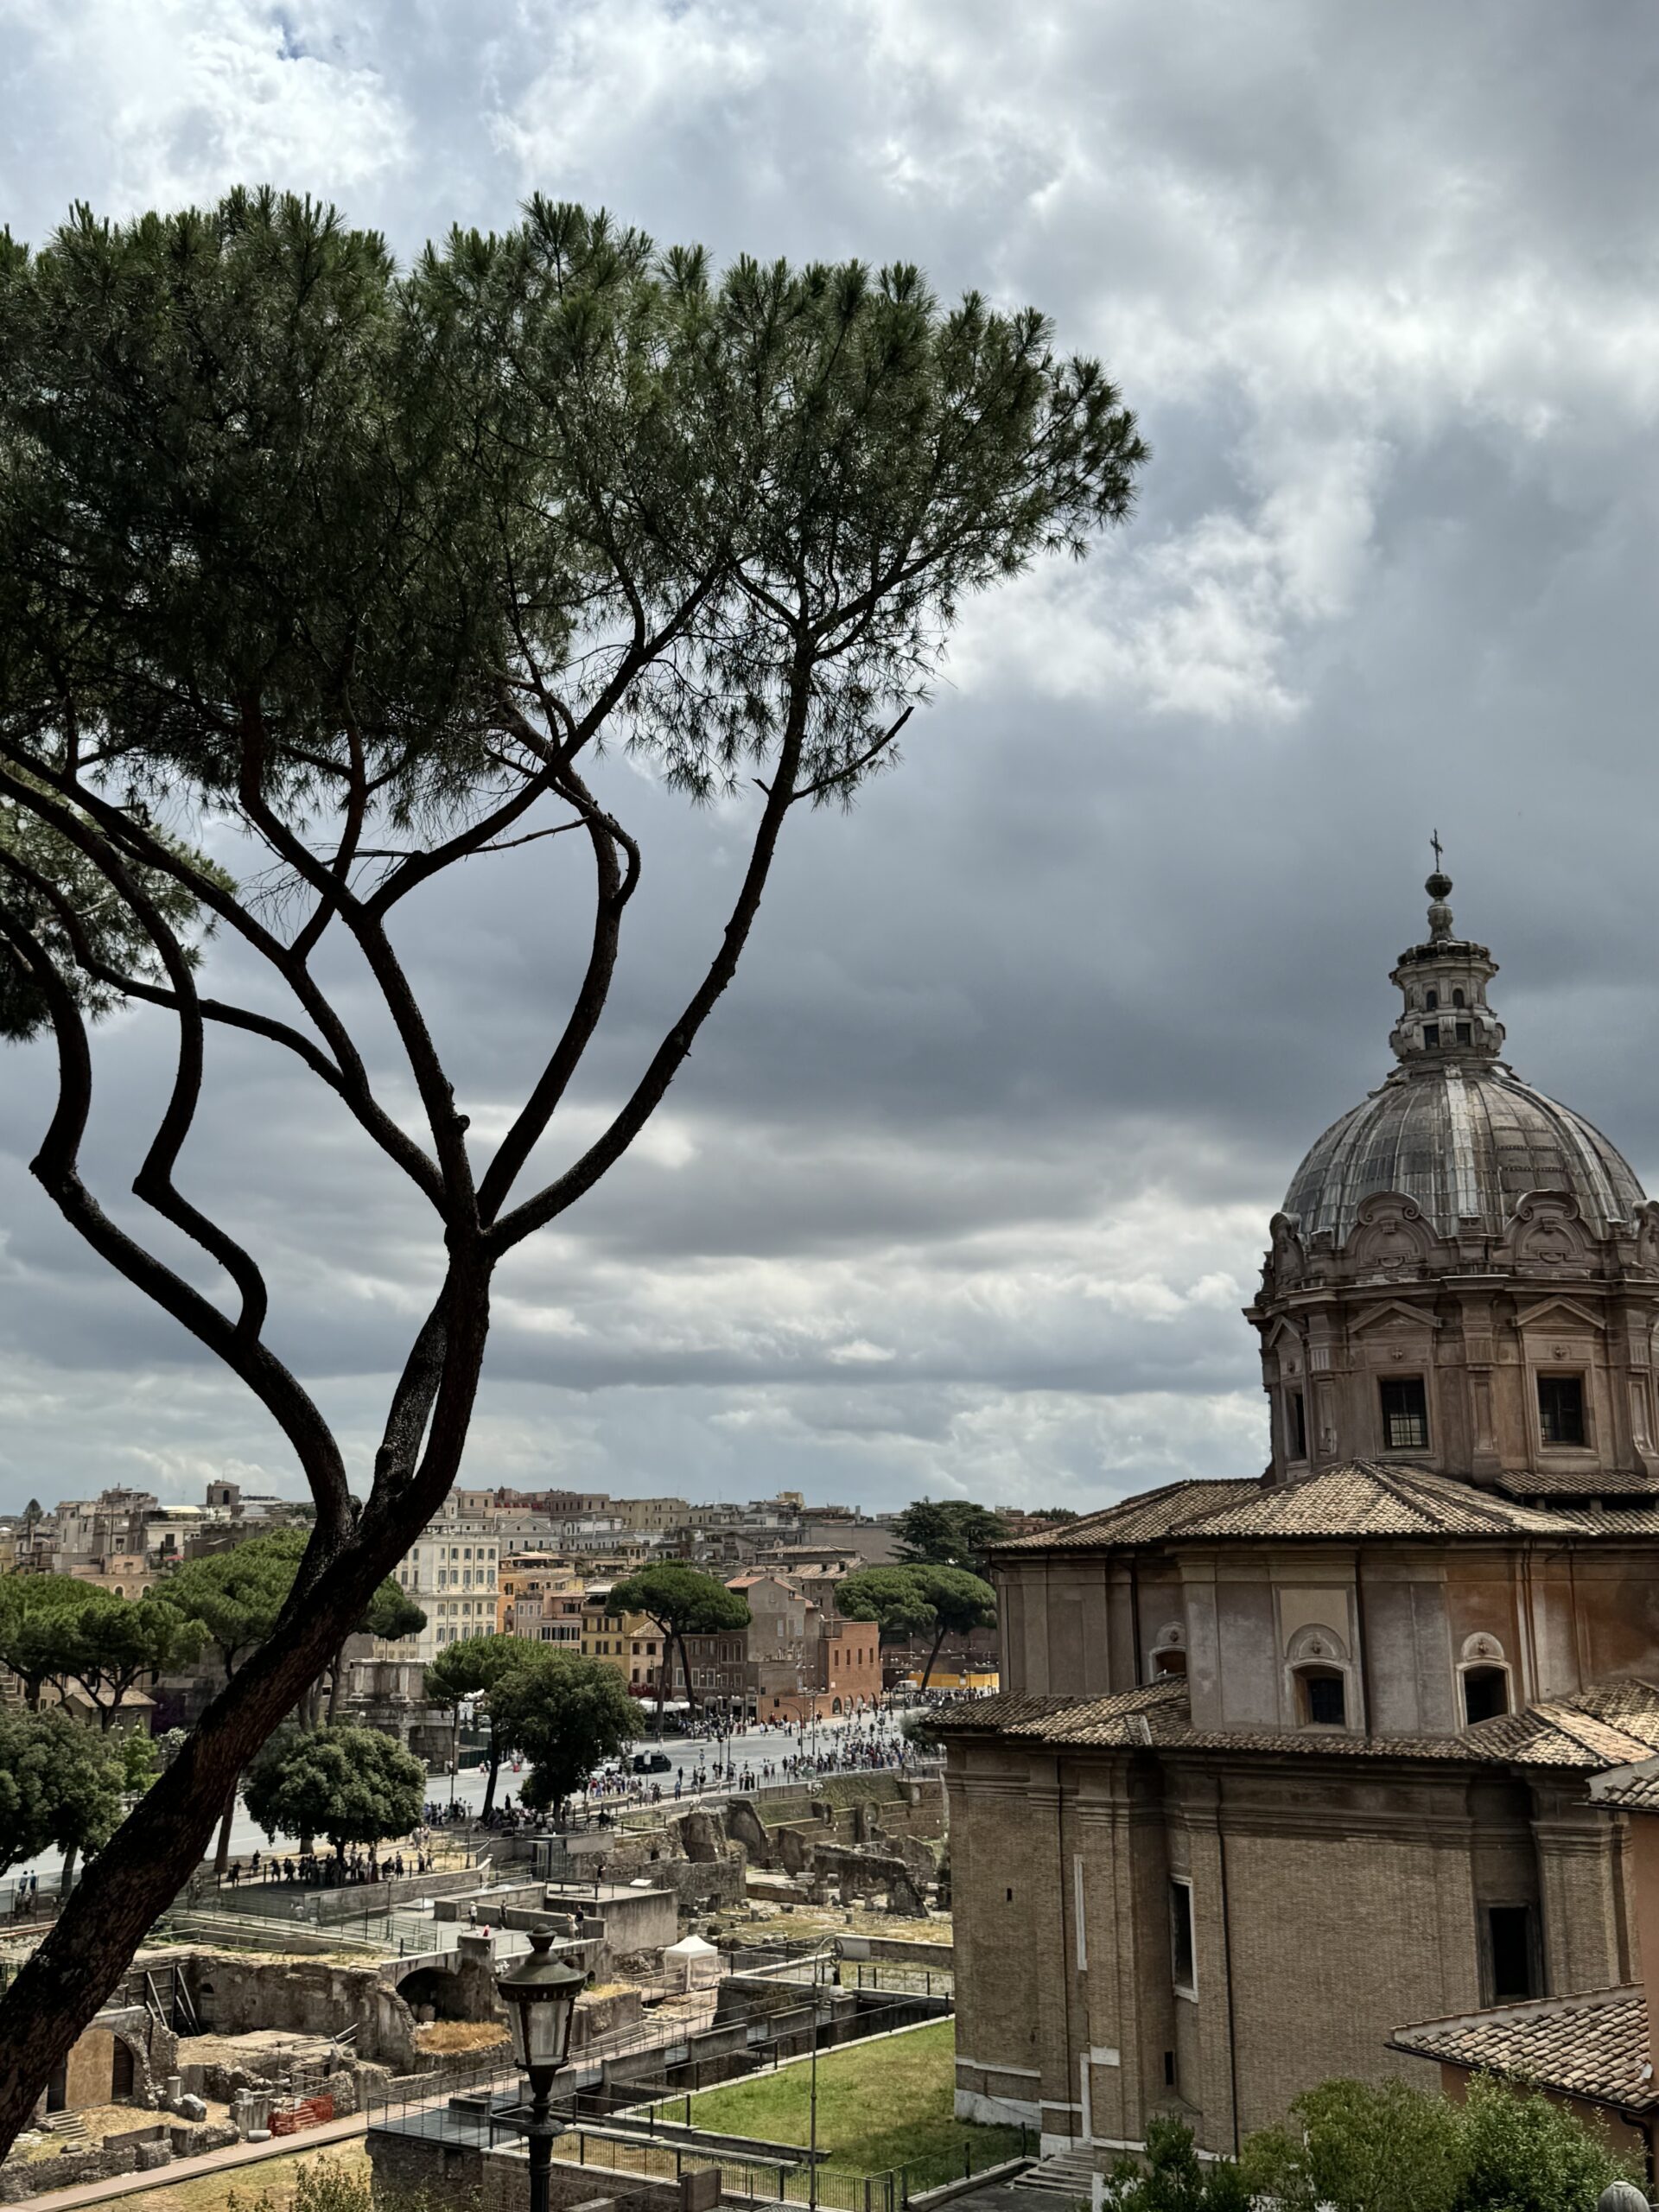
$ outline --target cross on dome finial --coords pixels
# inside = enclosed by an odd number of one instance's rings
[[[1452,887],[1452,880],[1442,870],[1443,847],[1436,828],[1430,839],[1435,865],[1424,886],[1432,903],[1428,912],[1431,941],[1440,942],[1448,939],[1452,934],[1452,915],[1446,902]]]

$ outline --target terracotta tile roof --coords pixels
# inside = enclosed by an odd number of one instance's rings
[[[1652,1758],[1608,1771],[1592,1780],[1591,1795],[1597,1802],[1615,1808],[1659,1812],[1659,1759]]]
[[[1659,2111],[1659,2088],[1651,2078],[1646,1999],[1640,1988],[1618,1988],[1564,1998],[1542,1999],[1400,2028],[1389,2038],[1393,2047],[1419,2056],[1527,2080],[1541,2088],[1609,2104],[1633,2114]]]
[[[1262,1487],[1258,1478],[1185,1481],[1125,1499],[1076,1522],[989,1548],[993,1557],[1023,1552],[1096,1548],[1118,1543],[1155,1541],[1179,1529],[1188,1518],[1208,1506],[1252,1495]]]
[[[1402,1463],[1361,1459],[1277,1484],[1260,1480],[1185,1482],[1128,1499],[1059,1529],[1038,1533],[995,1548],[993,1557],[1054,1551],[1098,1550],[1177,1541],[1263,1540],[1607,1535],[1659,1534],[1659,1499],[1648,1506],[1543,1508]]]
[[[1618,1495],[1659,1501],[1659,1484],[1642,1471],[1598,1471],[1592,1475],[1557,1474],[1535,1470],[1502,1473],[1494,1478],[1497,1487],[1520,1500],[1553,1497],[1592,1497]]]
[[[942,1733],[999,1734],[1007,1740],[1043,1746],[1251,1751],[1335,1758],[1432,1759],[1443,1762],[1554,1767],[1590,1774],[1628,1765],[1659,1751],[1659,1687],[1624,1677],[1442,1737],[1366,1735],[1333,1729],[1197,1728],[1192,1725],[1187,1682],[1174,1675],[1100,1699],[1040,1697],[1013,1694],[982,1701],[941,1724]]]
[[[1001,1733],[1035,1722],[1085,1701],[1077,1698],[1011,1692],[949,1707],[936,1724],[940,1735]]]

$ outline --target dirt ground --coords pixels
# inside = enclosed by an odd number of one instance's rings
[[[483,2050],[498,2044],[505,2045],[509,2040],[507,2030],[498,2022],[435,2021],[419,2025],[416,2031],[416,2043],[423,2052],[447,2055],[474,2050]]]
[[[205,2035],[180,2037],[178,2046],[178,2068],[194,2065],[246,2068],[250,2072],[268,2076],[283,2060],[327,2065],[335,2050],[327,2038],[281,2030],[262,2030],[232,2035]]]
[[[84,2107],[75,2113],[92,2140],[101,2143],[107,2135],[130,2133],[155,2124],[161,2114],[129,2103]],[[52,2137],[16,2154],[31,2164],[56,2158],[79,2145]],[[207,2107],[208,2121],[222,2122],[229,2118],[229,2107],[223,2104],[208,2102]]]
[[[204,2176],[192,2181],[161,2186],[118,2199],[118,2212],[223,2212],[232,2196],[243,2208],[251,2208],[266,2198],[280,2212],[290,2207],[300,2170],[326,2158],[351,2174],[366,2178],[370,2169],[366,2150],[359,2141],[347,2141],[266,2160],[232,2171]]]
[[[759,1920],[750,1921],[747,1907],[719,1916],[721,1928],[741,1937],[750,1931],[757,1942],[792,1935],[815,1938],[832,1933],[889,1937],[949,1947],[953,1942],[953,1923],[948,1915],[917,1920],[860,1906],[850,1908],[850,1919],[845,1909],[798,1903],[787,1913],[775,1907]]]

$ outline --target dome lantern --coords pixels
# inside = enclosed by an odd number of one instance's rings
[[[1394,1458],[1524,1497],[1659,1492],[1659,1217],[1621,1154],[1586,1119],[1524,1084],[1499,1056],[1505,1032],[1485,999],[1497,965],[1485,946],[1457,933],[1436,838],[1427,938],[1402,955],[1391,975],[1405,1001],[1389,1038],[1397,1063],[1384,1082],[1319,1137],[1294,1175],[1249,1315],[1262,1338],[1264,1384],[1274,1404],[1272,1478],[1357,1459]]]
[[[1389,1039],[1396,1056],[1408,1071],[1424,1065],[1439,1065],[1450,1058],[1476,1063],[1496,1063],[1504,1040],[1505,1030],[1486,1003],[1486,986],[1498,969],[1484,945],[1457,937],[1448,900],[1453,884],[1439,867],[1440,846],[1437,833],[1434,842],[1437,866],[1424,885],[1429,898],[1427,939],[1403,952],[1390,976],[1406,1002]]]

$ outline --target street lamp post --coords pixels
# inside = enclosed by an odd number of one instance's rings
[[[550,2212],[550,2169],[553,2142],[563,2129],[550,2117],[550,2104],[554,2079],[567,2062],[576,1995],[586,1981],[584,1972],[550,1955],[553,1931],[543,1928],[531,1934],[531,1954],[513,1970],[498,1977],[497,1987],[507,2012],[515,2063],[529,2080],[532,2097],[528,2120],[508,2115],[508,2124],[528,2139],[530,2166],[530,2212]]]
[[[839,1937],[823,1937],[811,1953],[811,2046],[810,2062],[809,2189],[808,2212],[817,2212],[818,2199],[817,2176],[817,2101],[818,1995],[820,1963],[827,1951],[832,1961],[839,1961],[843,1951]],[[541,2212],[541,2209],[532,2204],[532,2212]]]

